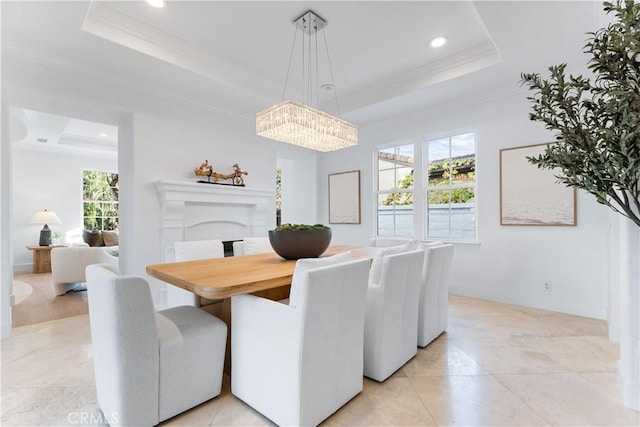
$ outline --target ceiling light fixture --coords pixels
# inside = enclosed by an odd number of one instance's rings
[[[110,136],[106,133],[103,132],[98,135],[101,137],[106,137]]]
[[[162,8],[166,6],[166,0],[146,0],[148,4],[154,7],[158,8]]]
[[[441,47],[447,43],[447,37],[443,36],[433,37],[429,42],[429,46],[435,48]]]
[[[323,111],[319,110],[318,77],[318,32],[324,29],[327,24],[325,20],[310,10],[293,21],[296,27],[283,94],[282,102],[256,114],[256,134],[267,138],[323,152],[332,151],[356,145],[358,136],[357,126]],[[303,101],[285,100],[287,85],[298,31],[302,31],[302,46],[303,54],[302,63],[303,77],[307,92],[302,94]],[[332,81],[331,88],[335,89],[333,82],[333,72],[331,67],[325,33],[323,32],[324,41],[328,65]],[[339,116],[340,115],[336,90],[333,91]],[[309,105],[313,102],[314,96],[316,100],[316,108]]]

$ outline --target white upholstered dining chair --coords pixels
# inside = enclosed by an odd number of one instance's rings
[[[417,242],[415,239],[408,237],[384,237],[379,236],[369,239],[369,246],[374,247],[389,247],[401,245],[406,244],[414,244]]]
[[[449,279],[451,268],[454,248],[453,244],[438,244],[432,245],[426,244],[422,246],[425,253],[425,257],[422,274],[418,316],[418,347],[425,347],[446,330],[448,317],[448,297]]]
[[[410,244],[400,246],[383,248],[374,257],[371,267],[367,295],[367,302],[364,343],[364,375],[377,381],[383,381],[401,367],[417,353],[418,303],[420,292],[420,280],[424,255],[424,250],[411,250]]]
[[[173,248],[168,248],[166,258],[168,262],[177,262],[197,260],[211,258],[219,258],[224,257],[224,245],[220,239],[211,239],[213,240],[191,241],[181,241],[175,242]],[[168,284],[166,288],[167,296],[167,306],[172,307],[184,305],[189,305],[199,307],[207,307],[207,310],[213,314],[219,315],[221,308],[220,301],[205,299],[187,290]]]
[[[317,425],[360,392],[363,387],[363,338],[366,294],[369,266],[369,260],[350,261],[346,253],[331,257],[298,260],[293,275],[290,301],[288,305],[250,295],[232,296],[232,393],[278,425],[295,426]]]
[[[120,276],[116,268],[108,264],[89,265],[86,271],[93,360],[98,401],[100,408],[112,425],[137,426],[153,426],[220,394],[226,344],[227,326],[223,321],[195,307],[183,306],[155,312],[148,283],[144,278],[133,276]]]
[[[275,253],[271,245],[268,237],[244,237],[242,241],[233,241],[233,255],[237,256],[254,254],[263,253]]]

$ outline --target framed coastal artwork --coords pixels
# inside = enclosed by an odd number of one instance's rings
[[[329,209],[329,223],[336,224],[360,224],[360,170],[331,174],[328,177]]]
[[[528,162],[527,157],[542,154],[549,143],[510,148],[500,150],[500,225],[557,226],[576,226],[576,190],[559,183],[553,171],[540,169],[535,165]]]

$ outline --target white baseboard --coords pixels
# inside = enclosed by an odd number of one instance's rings
[[[33,270],[33,264],[31,263],[27,263],[23,264],[14,264],[13,267],[13,272],[32,272]]]
[[[450,294],[475,298],[504,303],[564,313],[568,314],[605,320],[607,319],[607,310],[606,306],[589,306],[582,304],[578,304],[573,300],[564,300],[550,295],[538,296],[515,294],[463,286],[459,286],[451,285],[449,289]]]

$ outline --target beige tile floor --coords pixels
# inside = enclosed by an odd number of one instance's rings
[[[332,426],[378,426],[457,425],[473,426],[560,425],[639,426],[639,413],[624,408],[620,403],[615,372],[619,346],[607,340],[606,322],[521,307],[452,296],[448,331],[425,349],[419,349],[416,357],[383,383],[364,379],[364,391],[323,423]],[[14,329],[14,336],[2,343],[2,380],[1,385],[2,425],[96,425],[100,414],[95,395],[88,316],[82,315]],[[164,423],[173,426],[249,426],[272,425],[269,421],[231,394],[229,380],[225,377],[222,395]]]

